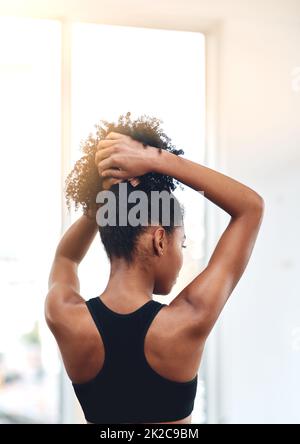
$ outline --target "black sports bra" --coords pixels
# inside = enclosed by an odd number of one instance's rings
[[[182,419],[190,415],[193,410],[197,387],[198,375],[189,382],[178,382],[172,381],[158,374],[148,363],[144,354],[144,338],[151,323],[158,312],[165,305],[153,300],[149,301],[132,313],[126,314],[119,314],[108,308],[98,296],[86,301],[87,306],[101,336],[105,351],[104,363],[98,374],[91,380],[85,383],[72,383],[76,395],[82,408],[87,421],[93,423],[131,423],[168,422]]]

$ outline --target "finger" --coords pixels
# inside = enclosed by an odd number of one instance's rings
[[[109,147],[111,148],[105,148],[97,151],[95,155],[95,161],[96,165],[103,160],[111,156],[114,152],[114,147]]]
[[[110,134],[109,132],[105,138],[108,139],[118,139],[126,137],[126,135],[116,132],[110,132]]]
[[[107,189],[111,188],[112,185],[120,183],[123,180],[121,179],[117,179],[112,177],[108,177],[103,179],[102,185],[103,189]]]
[[[110,140],[102,139],[104,140],[100,140],[97,145],[97,150],[103,149],[114,145],[115,144],[119,142],[119,140]]]
[[[109,157],[99,162],[97,166],[99,174],[100,174],[106,169],[110,169],[115,167],[118,165],[116,165],[113,157]]]
[[[104,177],[110,177],[118,179],[125,179],[126,177],[126,175],[124,171],[117,169],[113,169],[113,168],[111,169],[107,169],[101,172],[101,176]]]
[[[117,184],[123,181],[121,180],[123,179],[111,178],[110,182],[113,186],[113,184]]]

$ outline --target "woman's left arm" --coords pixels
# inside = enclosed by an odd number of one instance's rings
[[[95,215],[90,214],[89,216],[83,215],[75,222],[70,226],[61,239],[57,247],[49,277],[48,285],[49,291],[56,285],[68,285],[75,291],[80,291],[79,283],[77,273],[78,266],[85,256],[97,232],[97,225]]]
[[[98,206],[87,211],[87,214],[82,216],[69,227],[61,239],[57,247],[51,269],[48,281],[48,293],[45,302],[45,318],[50,328],[54,328],[58,325],[65,322],[65,312],[66,304],[70,309],[70,304],[77,305],[85,302],[84,298],[79,294],[80,290],[80,285],[78,275],[78,266],[85,256],[94,239],[99,227],[96,220],[96,214]],[[113,178],[106,178],[102,180],[102,186],[103,190],[108,190],[114,184],[121,181]]]
[[[49,326],[53,326],[60,322],[61,316],[64,312],[64,308],[68,303],[75,304],[79,302],[84,302],[84,300],[80,295],[80,285],[78,275],[78,266],[83,259],[96,235],[98,228],[95,215],[90,213],[87,215],[83,215],[69,227],[61,239],[57,247],[51,269],[48,282],[48,293],[45,302],[45,317]]]

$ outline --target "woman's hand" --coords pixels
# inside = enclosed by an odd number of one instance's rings
[[[153,150],[158,151],[157,149],[149,146],[145,147],[142,143],[135,140],[129,136],[115,132],[111,132],[106,136],[105,140],[101,140],[98,144],[95,160],[98,170],[100,176],[106,178],[110,177],[115,180],[114,184],[128,179],[133,185],[138,183],[137,177],[145,174],[151,171],[151,166],[154,154]]]
[[[104,177],[102,181],[102,189],[105,190],[109,190],[112,186],[113,185],[121,182],[123,180],[121,179],[116,179],[112,177]]]

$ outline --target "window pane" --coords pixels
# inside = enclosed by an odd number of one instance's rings
[[[73,161],[81,156],[79,149],[81,139],[85,139],[90,132],[94,133],[94,124],[99,123],[100,119],[116,121],[119,115],[131,111],[134,118],[145,113],[163,120],[163,128],[176,146],[184,149],[187,158],[204,163],[205,64],[204,35],[197,33],[159,30],[90,24],[74,24],[72,35],[72,133]],[[169,302],[199,271],[203,264],[204,216],[204,198],[194,191],[187,188],[183,192],[178,191],[178,196],[185,205],[187,245],[185,263],[180,279],[168,299],[158,298],[161,302]],[[80,271],[82,295],[87,299],[100,293],[105,288],[108,276],[109,266],[98,236],[87,258],[82,265]],[[193,422],[198,423],[203,422],[203,383],[200,377],[198,395],[193,416]]]
[[[60,235],[61,174],[60,167],[60,51],[61,25],[57,21],[0,17],[0,119],[1,123],[0,140],[1,151],[0,176],[0,196],[2,211],[0,237],[0,385],[0,413],[13,416],[30,417],[32,421],[57,422],[59,360],[56,346],[44,320],[44,300],[47,293],[47,280],[54,248]]]

